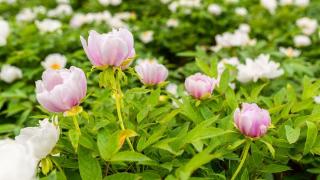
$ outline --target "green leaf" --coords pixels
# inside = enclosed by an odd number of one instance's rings
[[[318,132],[317,127],[313,122],[307,121],[306,122],[308,128],[307,132],[307,136],[304,148],[303,154],[305,155],[309,153],[311,148],[312,148],[316,141],[317,136]]]
[[[273,158],[275,158],[275,150],[272,145],[268,142],[265,141],[261,139],[259,140],[264,143],[267,147]]]
[[[299,139],[300,133],[300,128],[296,127],[298,128],[295,128],[295,129],[288,125],[285,125],[286,136],[289,143],[289,144],[293,144],[294,143]]]
[[[199,68],[201,71],[210,76],[213,75],[210,73],[210,69],[209,64],[208,64],[204,61],[197,58],[196,59],[196,64]]]
[[[218,89],[221,94],[223,94],[227,89],[229,85],[229,78],[230,74],[228,69],[227,69],[225,70],[224,70],[222,74],[219,82],[219,86]]]
[[[108,160],[116,153],[118,152],[123,144],[125,139],[128,137],[136,136],[137,134],[133,131],[128,129],[126,130],[117,131],[111,134],[111,131],[108,129],[104,129],[98,132],[97,141],[99,151],[102,158],[107,161]]]
[[[136,174],[124,173],[115,173],[117,174],[113,174],[105,177],[104,180],[137,180],[142,179],[142,177]]]
[[[266,166],[260,171],[267,173],[277,173],[286,171],[291,170],[291,168],[287,166],[283,165],[275,164],[270,164]]]
[[[98,160],[92,156],[90,151],[80,146],[79,149],[78,156],[80,175],[82,179],[83,180],[102,180],[102,174],[100,165]]]
[[[17,128],[19,127],[14,124],[1,124],[0,127],[0,133],[5,133],[12,132]]]
[[[235,110],[236,109],[238,105],[235,93],[234,92],[231,88],[227,88],[225,96],[226,96],[226,101],[229,107],[233,110]]]
[[[122,151],[124,152],[120,152],[116,153],[113,157],[112,155],[111,161],[122,161],[127,162],[125,161],[132,162],[138,162],[149,161],[153,161],[150,158],[142,154],[137,152],[127,151]]]
[[[68,132],[68,136],[72,145],[75,150],[75,152],[77,152],[79,141],[80,135],[81,135],[79,131],[78,133],[78,131],[74,129],[70,129]]]

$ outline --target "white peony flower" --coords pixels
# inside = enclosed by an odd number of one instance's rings
[[[60,134],[59,128],[52,123],[49,122],[48,119],[43,119],[45,120],[40,121],[40,126],[38,127],[30,127],[24,128],[20,131],[20,135],[16,136],[15,141],[28,147],[33,155],[35,157],[39,160],[43,159],[44,158],[49,154],[50,154],[52,150],[56,144],[59,138],[59,132]]]
[[[55,9],[49,10],[47,15],[50,17],[62,17],[71,15],[73,13],[73,9],[72,8],[69,4],[59,4]]]
[[[294,37],[294,43],[296,47],[305,47],[311,45],[311,41],[309,37],[305,35],[297,35],[295,36]]]
[[[175,96],[176,98],[178,95],[178,91],[177,93],[178,88],[177,84],[173,83],[169,83],[166,87],[166,91]]]
[[[36,176],[36,171],[38,160],[30,154],[29,150],[27,147],[12,140],[0,140],[0,175],[0,179],[3,180],[34,180]]]
[[[13,4],[17,1],[15,0],[0,0],[0,3]]]
[[[7,83],[11,83],[16,80],[22,78],[22,71],[18,68],[14,66],[8,65],[3,65],[1,69],[0,75],[0,79],[6,82]]]
[[[316,96],[313,98],[315,103],[318,104],[320,104],[320,96]]]
[[[70,23],[69,23],[71,27],[76,28],[80,27],[85,24],[86,24],[86,17],[85,15],[80,13],[75,13],[77,14],[74,14],[70,21]]]
[[[220,77],[225,69],[226,67],[226,65],[237,66],[241,63],[240,62],[238,58],[236,57],[233,57],[229,58],[225,58],[220,61],[217,66],[218,68],[218,79],[220,79]]]
[[[117,6],[121,4],[122,2],[122,0],[98,0],[101,5],[108,6],[108,5]]]
[[[308,0],[294,0],[294,4],[299,7],[305,7],[309,5],[310,1]]]
[[[210,4],[208,7],[208,12],[217,16],[219,16],[222,12],[221,7],[217,4]]]
[[[255,82],[259,79],[265,79],[265,78],[269,79],[273,79],[279,77],[285,72],[281,69],[279,69],[280,65],[280,64],[269,60],[269,55],[261,54],[254,60],[253,60],[249,58],[246,59],[246,63],[238,65],[238,71],[237,78],[240,82],[245,83],[252,81]]]
[[[36,21],[35,24],[38,29],[41,33],[48,33],[52,32],[59,31],[62,25],[60,21],[51,19],[45,19],[42,21]]]
[[[280,0],[279,3],[281,6],[292,5],[294,1],[295,0]]]
[[[119,18],[115,17],[111,17],[113,18],[108,19],[107,23],[108,23],[110,27],[118,29],[119,28],[127,28],[127,24]]]
[[[274,14],[277,7],[277,1],[275,0],[260,0],[260,4],[272,14]]]
[[[0,46],[5,46],[7,43],[7,39],[10,33],[10,27],[8,22],[2,19],[0,19]]]
[[[154,32],[150,30],[148,31],[142,32],[139,36],[140,40],[144,43],[146,44],[151,42],[152,40],[153,42],[153,36]]]
[[[248,13],[247,9],[243,7],[237,7],[235,10],[235,14],[239,15],[240,16],[246,16]]]
[[[55,70],[63,69],[65,67],[67,60],[65,56],[61,54],[57,53],[53,53],[55,54],[51,54],[47,56],[43,62],[41,62],[41,64],[46,70],[50,69]]]
[[[245,23],[241,24],[240,23],[238,30],[243,33],[250,33],[251,29],[249,25],[247,24],[243,24]]]
[[[298,57],[301,53],[299,50],[295,49],[294,49],[291,47],[286,48],[282,47],[280,47],[279,50],[280,52],[290,58],[294,57]]]
[[[300,28],[305,35],[310,35],[314,33],[316,31],[318,24],[316,19],[312,19],[307,17],[302,17],[304,18],[301,18],[296,21],[296,25]]]
[[[248,34],[250,30],[250,28],[248,25],[244,24],[242,24],[234,33],[226,32],[220,35],[216,35],[215,38],[217,46],[210,48],[215,51],[215,52],[220,50],[222,48],[239,47],[251,45],[255,45],[256,41],[250,38]]]
[[[20,22],[32,22],[37,16],[37,15],[32,9],[28,8],[23,8],[25,9],[21,9],[23,10],[19,12],[16,16],[16,20]]]
[[[173,28],[178,26],[179,24],[179,20],[172,18],[168,19],[168,21],[166,23],[167,28],[168,27],[172,27]]]
[[[57,0],[55,1],[59,4],[69,4],[70,3],[69,0]]]
[[[179,6],[178,2],[174,1],[175,2],[170,3],[168,7],[171,12],[176,12]]]

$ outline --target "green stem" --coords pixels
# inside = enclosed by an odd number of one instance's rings
[[[115,95],[116,105],[117,113],[120,124],[121,129],[124,130],[125,130],[125,128],[123,120],[121,111],[122,95],[120,83],[121,82],[117,81],[116,87],[114,95]],[[127,136],[126,140],[131,150],[131,151],[135,151],[131,142],[129,138]]]
[[[242,152],[241,159],[240,163],[237,168],[231,179],[232,180],[234,180],[237,176],[241,169],[245,161],[249,151],[250,147],[250,143],[249,139],[246,143],[246,144]]]
[[[78,122],[76,115],[74,115],[73,117],[72,115],[73,122],[77,132],[80,134],[81,134],[81,132]]]

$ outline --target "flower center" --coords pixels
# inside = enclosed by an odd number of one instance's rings
[[[56,63],[53,64],[49,67],[54,70],[58,70],[62,68],[61,67],[60,64]]]

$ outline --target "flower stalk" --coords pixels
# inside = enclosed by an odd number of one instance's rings
[[[247,158],[250,147],[250,142],[251,144],[250,140],[247,140],[247,141],[241,155],[241,160],[236,170],[231,179],[231,180],[235,180],[235,179],[242,168],[242,166],[243,166],[246,159]]]

